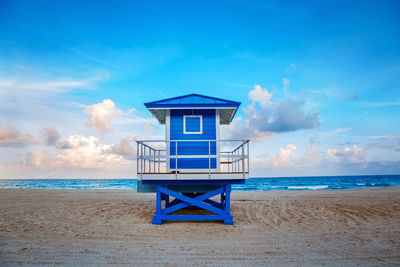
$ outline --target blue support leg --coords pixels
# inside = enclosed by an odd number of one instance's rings
[[[162,210],[161,203],[162,197],[160,189],[161,186],[159,185],[157,185],[156,190],[156,211],[154,215],[153,216],[152,224],[159,224],[159,225],[163,223],[162,219],[161,218],[161,208]]]
[[[230,202],[231,186],[230,184],[226,184],[225,187],[226,188],[225,195],[226,193],[225,200],[225,210],[226,216],[224,220],[224,224],[234,225],[233,224],[233,217],[230,213]]]

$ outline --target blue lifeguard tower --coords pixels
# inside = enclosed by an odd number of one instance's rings
[[[145,103],[146,107],[165,128],[165,140],[137,140],[137,162],[138,192],[156,192],[156,210],[152,220],[152,224],[161,224],[166,220],[223,220],[225,224],[233,224],[233,218],[230,212],[230,201],[231,185],[244,183],[249,174],[249,140],[220,140],[220,125],[226,125],[230,124],[240,104],[239,102],[195,94],[183,96]],[[210,214],[194,215],[176,214],[183,208],[198,208],[206,210]]]

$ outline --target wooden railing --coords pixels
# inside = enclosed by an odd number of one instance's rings
[[[136,140],[137,144],[137,174],[142,176],[144,174],[169,174],[174,173],[176,176],[182,174],[201,174],[208,173],[209,177],[216,174],[226,174],[228,173],[243,174],[243,179],[249,172],[249,140],[163,140]],[[208,142],[208,154],[202,155],[179,155],[179,143],[183,142]],[[177,159],[185,157],[200,158],[208,158],[208,169],[196,169],[195,172],[179,168]],[[171,169],[168,161],[171,159],[175,159],[175,166]],[[215,158],[216,160],[216,168],[211,168],[211,160]],[[212,152],[211,146],[215,143],[215,151]],[[219,151],[221,147],[229,151]],[[175,151],[171,153],[171,146]]]

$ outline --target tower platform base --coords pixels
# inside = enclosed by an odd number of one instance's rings
[[[186,191],[188,184],[183,184],[177,185],[175,181],[172,185],[164,182],[162,184],[151,182],[156,185],[156,210],[152,222],[154,224],[161,224],[167,220],[184,220],[188,221],[197,220],[218,220],[222,221],[226,224],[233,225],[233,217],[230,213],[230,205],[231,183],[223,182],[218,183],[214,182],[210,186],[210,190],[208,192],[204,182],[197,184],[192,180],[190,184],[190,190]],[[211,215],[184,215],[170,214],[180,210],[189,208],[207,210],[212,213]],[[213,197],[218,197],[218,201],[210,199]],[[244,183],[244,181],[235,181],[235,183]],[[173,200],[169,201],[171,197]],[[162,205],[163,200],[165,204]]]

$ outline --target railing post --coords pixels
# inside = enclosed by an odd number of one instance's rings
[[[144,144],[140,143],[140,149],[141,155],[140,159],[141,157],[140,163],[141,161],[140,165],[141,165],[140,169],[141,175],[141,179],[142,181],[143,171],[143,145]]]
[[[229,164],[230,160],[230,153],[226,153],[227,155],[227,160],[228,164],[227,162],[228,167],[227,165],[228,172],[229,174],[230,170],[230,162]]]
[[[233,164],[232,166],[233,162],[231,158],[231,152],[229,152],[228,155],[228,163],[230,160],[230,163],[228,165],[228,172],[234,172],[232,171],[233,169]]]
[[[236,172],[236,163],[235,158],[236,160],[235,155],[236,157],[236,153],[235,150],[232,154],[233,169],[233,172]]]
[[[234,163],[233,152],[230,152],[229,154],[231,162],[231,171],[233,174],[234,170]]]
[[[161,160],[160,153],[162,151],[158,150],[158,173],[160,173],[160,162]]]
[[[142,168],[144,168],[144,172],[146,172],[146,158],[145,160],[146,154],[146,146],[143,144],[142,143],[143,147],[143,155],[144,153],[143,163],[144,167]]]
[[[178,155],[177,157],[178,153],[178,148],[177,150],[178,146],[178,142],[176,141],[175,140],[176,145],[175,146],[175,160],[176,158],[175,165],[175,171],[176,181],[177,179],[177,171],[178,159]]]
[[[237,166],[237,172],[240,172],[240,168],[239,161],[240,161],[239,156],[240,151],[238,149],[236,152],[237,156],[236,154],[237,160],[236,162]]]
[[[236,157],[236,153],[237,149],[235,152],[233,152],[234,159],[233,159],[235,162],[235,172],[237,172],[237,166]]]
[[[239,167],[240,169],[239,162],[239,151],[237,148],[236,153],[236,172],[240,172],[240,170]]]
[[[240,153],[238,149],[236,151],[236,155],[237,161],[236,159],[237,168],[237,172],[240,172],[239,157],[239,153]]]
[[[247,171],[249,174],[249,141],[247,141]]]
[[[245,169],[244,154],[244,143],[242,140],[242,146],[241,144],[242,148],[242,165],[243,179],[245,179],[245,171],[244,167]]]
[[[154,149],[152,149],[153,153],[152,153],[153,155],[152,159],[153,165],[153,173],[157,172],[156,171],[156,150]]]
[[[136,141],[137,145],[137,156],[136,154],[137,160],[137,174],[139,174],[139,143],[137,142]]]
[[[229,152],[228,155],[228,162],[231,162],[229,163],[228,164],[228,172],[231,172],[232,166],[231,156],[231,152]]]
[[[231,171],[233,174],[234,170],[235,165],[233,164],[235,164],[234,159],[233,155],[234,157],[234,152],[232,152],[230,153],[231,163],[232,161],[231,166]]]
[[[149,148],[149,173],[151,173],[152,169],[151,170],[152,164],[152,150],[154,149]]]
[[[211,178],[210,170],[211,166],[211,156],[210,143],[211,141],[210,140],[208,141],[209,147],[208,145],[209,149],[209,172],[208,177],[209,175],[209,181]]]

